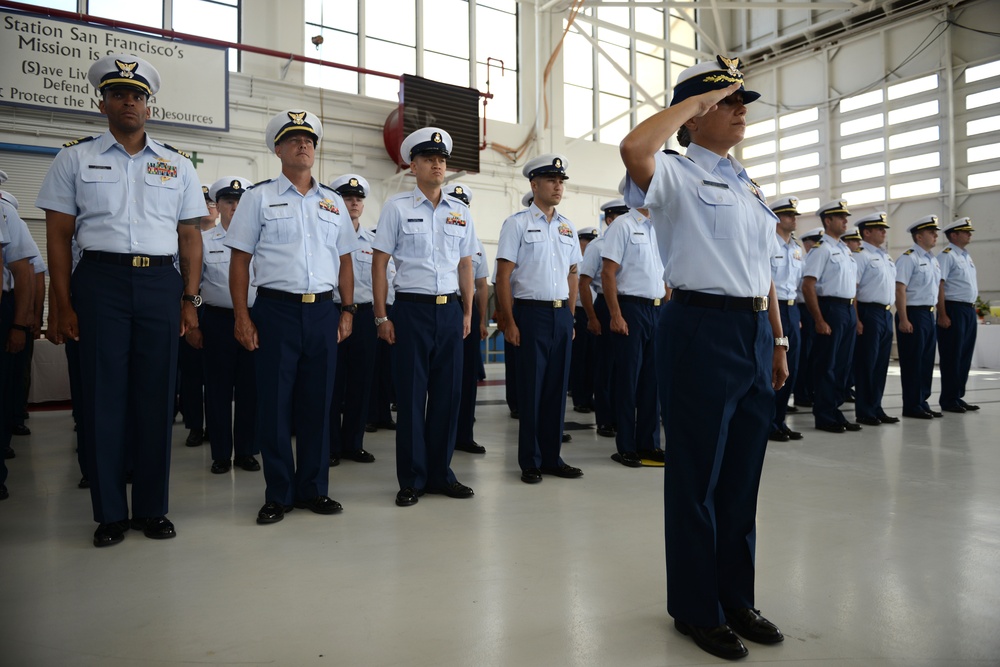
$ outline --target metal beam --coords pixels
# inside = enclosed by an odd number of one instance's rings
[[[578,141],[587,139],[595,132],[630,114],[647,103],[643,102],[636,102],[626,111],[599,125],[592,128],[585,133],[579,136],[569,140],[566,144],[567,147],[572,145]],[[668,93],[669,89],[664,89],[655,97],[660,97]],[[662,107],[654,102],[651,104],[657,111],[661,111]]]
[[[648,94],[632,76],[629,72],[623,69],[600,45],[597,39],[587,33],[574,22],[573,27],[577,32],[590,42],[594,49],[609,62],[616,71],[631,84],[634,89],[644,97],[646,103],[655,104],[655,100]]]
[[[584,22],[602,28],[616,31],[635,40],[644,41],[661,47],[667,50],[676,52],[700,59],[711,59],[715,57],[714,53],[691,48],[685,45],[677,44],[668,40],[647,35],[580,13],[576,18],[576,22]],[[684,19],[705,39],[710,42],[712,41],[698,28],[696,24],[685,16]],[[666,16],[671,19],[671,14]]]
[[[729,0],[724,0],[717,3],[719,9],[741,10],[770,9],[844,10],[848,11],[856,8],[857,3],[850,0],[818,0],[814,2],[806,0],[755,0],[751,2],[740,2]],[[705,6],[696,0],[659,0],[648,2],[644,2],[640,0],[583,0],[582,7],[642,7],[699,9]]]

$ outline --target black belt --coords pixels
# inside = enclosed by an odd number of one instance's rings
[[[819,302],[828,302],[840,304],[845,305],[853,305],[854,301],[854,298],[848,298],[828,296],[819,296],[818,299]]]
[[[369,310],[373,309],[373,302],[368,302],[366,303],[358,303],[354,304],[357,308],[358,311],[362,311]],[[342,304],[338,303],[336,305],[339,311],[342,307]]]
[[[174,262],[173,256],[152,256],[114,253],[101,251],[84,250],[81,258],[91,261],[122,266],[130,266],[134,268],[160,267],[169,265],[172,266]]]
[[[520,299],[514,299],[514,304],[520,306],[533,307],[562,308],[568,306],[568,300],[542,300]]]
[[[795,305],[795,299],[782,299],[778,301],[779,306],[785,306],[790,307]]]
[[[769,301],[768,296],[756,297],[736,297],[712,294],[686,290],[675,289],[672,294],[671,300],[684,304],[693,306],[726,310],[733,310],[759,312],[768,309]]]
[[[936,306],[922,305],[908,305],[906,310],[913,310],[934,312]]]
[[[225,315],[234,316],[234,309],[225,307],[220,307],[205,303],[203,306],[205,312],[214,312]]]
[[[443,305],[455,301],[459,299],[458,294],[432,295],[413,293],[403,293],[397,292],[395,295],[395,300],[428,304]]]
[[[955,306],[964,307],[975,308],[975,304],[968,302],[960,302],[956,301],[946,300],[945,302],[946,306]]]
[[[291,293],[264,287],[257,287],[257,295],[267,298],[278,300],[301,303],[313,303],[329,301],[333,298],[333,290],[314,294],[303,294]]]
[[[878,309],[883,310],[890,310],[891,306],[886,304],[883,304],[875,302],[860,302],[859,300],[858,305],[860,307],[869,307]]]
[[[618,297],[619,302],[635,303],[637,304],[656,307],[661,305],[662,299],[658,298],[653,299],[629,295],[619,294]]]

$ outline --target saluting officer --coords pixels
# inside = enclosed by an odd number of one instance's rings
[[[70,142],[56,157],[42,185],[36,205],[45,210],[52,290],[57,302],[60,333],[67,339],[79,340],[84,411],[81,428],[87,429],[85,453],[95,520],[99,523],[93,542],[98,547],[119,543],[130,526],[157,540],[176,536],[173,524],[167,519],[169,462],[179,335],[196,326],[203,247],[198,223],[207,210],[193,165],[185,154],[151,139],[143,129],[151,111],[147,101],[159,88],[159,74],[147,61],[130,55],[116,54],[101,58],[91,66],[87,77],[101,95],[100,110],[108,118],[109,130],[103,134]],[[131,525],[126,494],[126,450],[134,450]],[[70,277],[73,235],[82,250],[82,260]],[[179,276],[173,257],[179,252]]]
[[[656,228],[672,300],[662,308],[657,333],[657,372],[665,433],[666,466],[665,501],[668,610],[681,634],[690,635],[701,649],[727,659],[744,657],[748,651],[732,630],[751,640],[770,644],[782,641],[782,633],[754,609],[754,556],[756,500],[776,390],[785,382],[787,340],[783,336],[768,260],[777,253],[776,218],[741,165],[728,152],[744,138],[746,106],[760,95],[744,89],[738,59],[719,58],[684,70],[678,80],[670,107],[642,122],[621,143],[621,154],[629,174],[624,197],[631,206],[648,206]],[[665,141],[676,132],[687,156],[660,152]]]
[[[282,161],[279,177],[258,183],[243,195],[224,243],[231,248],[230,291],[234,308],[236,339],[248,350],[254,351],[257,388],[257,443],[262,456],[266,484],[265,501],[256,518],[259,524],[276,523],[295,507],[326,515],[339,512],[343,507],[327,495],[329,484],[329,411],[337,362],[337,343],[351,335],[353,320],[354,269],[349,256],[359,245],[341,196],[312,177],[316,146],[323,138],[322,122],[310,112],[290,110],[276,114],[266,126],[266,146]],[[251,313],[248,301],[251,258],[254,264],[256,299]],[[338,289],[342,302],[340,312],[334,307],[333,292]],[[293,429],[296,437],[294,461],[291,440]]]
[[[368,181],[360,174],[348,173],[334,180],[329,186],[341,195],[347,209],[359,247],[351,253],[354,279],[354,303],[358,316],[354,320],[354,328],[351,336],[338,344],[336,376],[330,410],[330,441],[329,464],[335,467],[343,457],[361,463],[375,462],[375,456],[362,447],[368,416],[368,406],[374,375],[377,336],[373,316],[372,275],[373,250],[371,246],[376,234],[360,225],[370,187]],[[336,294],[334,300],[338,308],[343,308]]]
[[[966,403],[964,399],[978,328],[975,305],[978,292],[976,267],[966,247],[971,241],[974,229],[968,216],[954,221],[943,229],[949,244],[938,256],[943,284],[937,307],[937,334],[940,354],[941,392],[939,403],[943,411],[959,413],[978,410],[979,406]]]
[[[583,289],[581,280],[580,288],[575,307],[574,326],[569,384],[574,411],[585,414],[592,412],[594,408],[594,392],[597,363],[597,339],[587,328],[588,318],[581,296]],[[577,234],[582,255],[586,256],[586,249],[597,237],[597,227],[586,227],[579,230]],[[591,303],[596,297],[596,293],[591,286]]]
[[[528,161],[521,171],[530,182],[534,198],[531,207],[507,218],[502,225],[498,241],[496,286],[498,306],[503,316],[505,341],[517,347],[517,391],[519,411],[518,461],[522,472],[521,481],[532,484],[542,481],[542,473],[570,479],[584,475],[580,469],[568,465],[560,458],[573,330],[573,316],[569,308],[577,298],[577,266],[582,258],[575,230],[571,222],[555,210],[562,198],[567,164],[564,156],[546,153]]]
[[[896,263],[896,315],[897,343],[903,399],[903,417],[929,419],[944,416],[941,412],[931,410],[927,401],[931,393],[937,330],[934,312],[941,288],[941,267],[932,250],[936,243],[939,229],[937,216],[927,215],[906,227],[915,244],[900,256]]]
[[[226,176],[214,182],[210,188],[210,197],[221,218],[220,224],[203,231],[202,312],[199,329],[189,331],[186,337],[193,348],[201,348],[204,367],[206,424],[211,435],[212,473],[221,474],[228,472],[233,464],[247,471],[259,471],[261,466],[254,456],[260,451],[256,440],[255,425],[257,402],[254,353],[241,345],[234,336],[235,316],[230,289],[231,248],[226,245],[228,231],[242,196],[252,185],[248,179],[236,176]],[[256,296],[252,288],[246,295],[248,309],[252,309]],[[252,263],[249,271],[253,275]]]
[[[840,200],[822,205],[816,214],[822,219],[825,232],[823,237],[806,256],[802,289],[805,301],[815,323],[816,335],[813,352],[813,369],[815,388],[813,411],[816,428],[833,433],[861,430],[861,426],[847,421],[838,407],[843,403],[856,339],[856,313],[853,306],[857,285],[857,264],[853,261],[851,249],[840,238],[846,233],[849,214],[846,201]]]
[[[856,224],[863,239],[860,252],[854,255],[858,269],[856,309],[857,313],[857,339],[854,357],[855,397],[856,422],[876,427],[884,423],[898,423],[900,418],[887,415],[882,406],[893,335],[891,307],[895,302],[895,288],[896,268],[891,256],[883,247],[888,227],[885,212],[877,212],[859,219]]]
[[[482,367],[482,358],[481,345],[489,337],[487,308],[489,269],[484,247],[481,240],[476,238],[477,249],[471,257],[475,291],[472,313],[472,330],[463,342],[463,355],[461,389],[455,450],[479,454],[485,453],[486,449],[474,440],[475,411],[479,374]],[[470,206],[473,194],[469,187],[460,183],[453,183],[446,188],[446,193]]]
[[[812,374],[813,358],[813,344],[816,336],[815,323],[805,301],[800,280],[796,296],[796,307],[799,312],[801,341],[801,348],[797,370],[797,377],[794,383],[793,391],[794,395],[792,407],[787,410],[790,412],[797,412],[799,407],[805,407],[812,408],[815,392],[815,385]],[[823,226],[812,229],[802,235],[801,239],[806,258],[823,236]]]
[[[797,210],[798,198],[791,196],[771,202],[770,207],[777,217],[776,232],[780,250],[770,259],[771,274],[774,284],[783,331],[790,342],[787,353],[788,378],[783,387],[775,392],[775,410],[769,440],[784,442],[802,439],[802,434],[789,428],[786,422],[788,402],[800,368],[801,338],[799,309],[796,305],[796,296],[802,280],[805,253],[793,235],[796,228],[799,214]]]
[[[398,506],[413,506],[424,492],[439,493],[455,498],[472,498],[474,490],[458,482],[450,466],[455,447],[462,362],[462,339],[470,334],[474,285],[471,257],[478,249],[471,213],[465,203],[442,192],[452,139],[444,130],[428,126],[406,136],[399,153],[404,164],[408,164],[418,183],[413,191],[394,195],[385,203],[378,224],[374,248],[373,277],[377,334],[392,345],[394,383],[397,395],[396,455],[399,490],[395,501]],[[395,299],[391,321],[386,310],[387,284],[385,270],[391,255],[396,264]]]

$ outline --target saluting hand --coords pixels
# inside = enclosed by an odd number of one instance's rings
[[[699,111],[691,117],[700,117],[716,109],[718,105],[722,100],[738,91],[742,83],[738,82],[723,89],[712,90],[702,94],[688,98],[697,104]]]

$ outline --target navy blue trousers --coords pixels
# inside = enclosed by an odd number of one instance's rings
[[[474,441],[475,408],[478,390],[478,377],[483,363],[482,358],[482,341],[479,334],[479,322],[480,315],[474,303],[472,310],[472,327],[470,333],[463,341],[462,375],[461,382],[461,396],[459,407],[456,442],[468,445]]]
[[[374,377],[371,388],[368,413],[368,423],[386,423],[392,420],[391,405],[395,400],[395,394],[392,377],[390,344],[381,339],[377,339],[375,345],[374,367],[372,373]]]
[[[872,419],[885,415],[882,404],[890,357],[893,334],[891,311],[877,304],[858,303],[858,315],[863,328],[862,334],[858,336],[854,355],[855,403],[856,417]]]
[[[931,394],[937,330],[934,313],[926,308],[916,307],[907,307],[907,316],[914,329],[910,334],[899,332],[899,318],[896,314],[897,339],[897,348],[899,360],[904,413],[930,412],[928,400]]]
[[[594,309],[601,326],[601,335],[597,337],[597,374],[594,391],[594,400],[595,420],[598,425],[614,425],[616,419],[614,402],[612,396],[612,388],[617,384],[615,372],[614,355],[610,325],[610,313],[603,295],[599,294],[594,303]]]
[[[8,469],[3,456],[10,445],[12,435],[9,421],[5,418],[7,409],[12,403],[12,386],[13,378],[12,367],[13,355],[8,354],[3,347],[0,347],[0,485],[4,484],[8,475]],[[13,291],[5,291],[0,298],[0,346],[5,346],[14,318]]]
[[[574,407],[594,408],[594,391],[597,368],[597,337],[590,333],[587,328],[587,316],[584,307],[577,307],[575,311],[574,322],[575,335],[572,344],[571,367],[570,372],[569,385]]]
[[[513,315],[520,332],[521,342],[517,352],[518,400],[520,411],[518,442],[518,462],[522,470],[545,467],[554,468],[564,464],[560,456],[571,353],[571,343],[574,317],[568,307],[556,308],[518,305],[515,301]]]
[[[754,607],[755,518],[759,483],[774,407],[774,392],[771,386],[773,337],[766,310],[758,313],[701,308],[672,301],[662,307],[657,330],[657,373],[665,433],[665,482],[664,495],[668,614],[694,626],[715,627],[725,622],[723,608]]]
[[[86,477],[85,448],[86,429],[82,425],[82,400],[79,343],[70,339],[65,342],[65,354],[67,361],[69,384],[73,419],[76,426],[76,436],[77,444],[76,448],[79,467],[82,476]]]
[[[227,460],[233,457],[247,457],[259,453],[256,437],[257,390],[255,368],[255,354],[242,346],[234,337],[235,318],[232,309],[205,306],[201,316],[200,325],[203,335],[202,359],[204,364],[206,425],[211,435],[212,460]]]
[[[512,345],[504,338],[505,391],[505,400],[511,413],[518,413],[517,391],[517,346]]]
[[[190,430],[204,428],[205,422],[205,388],[203,351],[192,347],[188,344],[186,340],[182,339],[179,344],[178,356],[179,360],[179,384],[180,406],[184,421],[184,427]]]
[[[655,350],[656,325],[660,307],[629,302],[620,302],[622,317],[627,323],[629,332],[627,336],[608,331],[612,346],[617,384],[614,394],[617,451],[621,453],[654,450],[660,449],[660,414],[656,381]]]
[[[133,459],[132,516],[142,518],[162,516],[168,512],[169,468],[179,333],[180,302],[183,286],[181,277],[172,266],[137,268],[100,263],[83,259],[71,277],[72,302],[79,321],[79,343],[83,421],[77,427],[85,429],[85,468],[89,481],[95,522],[106,523],[124,520],[130,515],[126,494],[126,475],[130,450]]]
[[[795,404],[810,403],[814,400],[815,386],[812,375],[813,353],[813,345],[816,336],[814,319],[805,304],[801,303],[795,306],[799,313],[801,338],[798,368],[793,388]]]
[[[946,313],[952,322],[949,328],[937,328],[939,355],[939,368],[941,376],[941,393],[939,402],[942,407],[959,407],[964,405],[964,396],[976,341],[978,324],[974,306],[965,305],[950,301],[945,301]]]
[[[291,506],[297,500],[306,500],[328,494],[329,448],[329,411],[336,369],[339,314],[332,301],[307,304],[275,300],[258,295],[251,316],[258,332],[259,346],[254,354],[257,385],[257,407],[256,438],[262,458],[267,500]],[[296,439],[294,460],[291,441],[293,429]]]
[[[772,432],[786,429],[786,418],[789,399],[796,382],[801,365],[800,358],[802,335],[800,328],[800,310],[795,304],[790,306],[785,302],[778,302],[783,334],[788,338],[789,346],[786,356],[789,375],[784,385],[775,393],[775,413],[771,427]]]
[[[355,452],[363,449],[363,442],[369,411],[369,399],[373,385],[377,335],[372,307],[368,305],[354,316],[352,334],[338,345],[336,376],[330,410],[330,457],[340,458],[344,452]]]
[[[856,313],[853,305],[833,302],[820,297],[819,304],[824,319],[833,331],[828,335],[816,335],[813,346],[813,377],[815,384],[815,393],[813,411],[816,427],[848,423],[838,407],[844,402],[848,375],[852,363],[854,348],[856,341]]]
[[[393,318],[396,340],[391,349],[394,382],[397,394],[396,460],[399,488],[443,488],[458,481],[450,467],[456,441],[458,406],[461,397],[462,341],[462,306],[456,301],[440,305],[397,300],[393,307]]]

